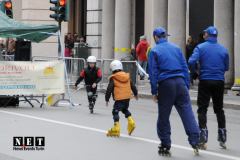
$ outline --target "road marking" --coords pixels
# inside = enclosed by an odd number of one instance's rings
[[[18,113],[6,111],[0,110],[0,113],[4,113],[6,114],[13,115],[21,117],[33,119],[47,122],[56,124],[68,126],[82,129],[95,132],[102,133],[106,134],[106,131],[101,129],[94,128],[81,125],[66,122],[58,121],[54,120],[30,115]],[[201,150],[200,153],[201,154],[205,154],[217,157],[224,158],[231,160],[240,160],[240,158],[238,157],[227,155],[226,155],[219,153],[209,151],[205,151]],[[129,136],[125,134],[121,134],[121,137],[132,139],[145,142],[156,144],[159,144],[159,141],[149,139],[145,138],[137,137],[133,136]],[[175,144],[172,144],[172,147],[174,148],[190,151],[194,152],[192,148],[179,145]]]

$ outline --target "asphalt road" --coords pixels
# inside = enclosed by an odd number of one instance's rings
[[[113,125],[112,114],[112,101],[108,107],[105,106],[104,98],[103,94],[99,94],[94,114],[90,115],[87,105],[86,94],[82,91],[74,94],[74,101],[83,105],[72,108],[63,103],[61,107],[48,107],[40,108],[38,107],[32,108],[23,102],[19,108],[0,108],[0,160],[77,160],[81,159],[86,160],[123,160],[147,160],[170,159],[160,157],[157,152],[159,142],[156,131],[157,109],[157,105],[149,99],[132,100],[130,109],[137,124],[137,128],[131,137],[127,136],[127,122],[123,115],[121,115],[121,125],[122,133],[120,138],[112,138],[106,137],[106,131]],[[219,147],[217,140],[217,129],[216,118],[211,108],[209,108],[208,120],[209,136],[208,151],[200,151],[200,156],[195,156],[191,148],[188,143],[181,121],[175,109],[173,109],[171,117],[172,133],[172,155],[171,159],[186,160],[190,160],[195,159],[200,160],[204,159],[215,160],[240,160],[240,143],[239,139],[240,131],[240,110],[235,110],[229,109],[225,110],[227,119],[228,138],[227,145],[227,150],[224,150]],[[45,136],[45,146],[44,150],[38,151],[17,151],[13,150],[13,137],[26,137],[29,136],[36,137],[41,136]],[[193,106],[194,111],[196,114],[196,106]]]

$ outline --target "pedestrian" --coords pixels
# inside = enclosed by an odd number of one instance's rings
[[[171,145],[171,128],[169,119],[173,104],[178,112],[180,116],[185,129],[185,131],[188,137],[188,140],[193,149],[195,154],[198,154],[199,129],[193,113],[190,98],[188,89],[189,87],[189,76],[187,64],[182,52],[180,48],[174,44],[167,41],[167,37],[168,35],[165,29],[161,27],[159,27],[153,30],[153,35],[156,45],[156,46],[152,48],[148,62],[149,64],[149,72],[151,87],[151,92],[153,96],[153,100],[158,103],[158,111],[157,130],[158,136],[162,142],[159,146],[159,155],[167,156],[171,155],[170,151]]]
[[[72,50],[74,45],[74,41],[72,37],[71,33],[67,33],[69,34],[65,35],[65,39],[64,40],[65,46],[64,57],[66,57],[65,61],[68,74],[69,72],[70,74],[71,68],[71,59],[68,58],[71,58],[73,54],[72,55]]]
[[[81,71],[80,76],[76,82],[75,85],[75,89],[77,89],[77,85],[84,79],[86,87],[86,93],[87,91],[89,105],[90,113],[93,113],[95,103],[97,98],[97,93],[96,95],[97,89],[97,84],[101,81],[102,77],[102,73],[100,68],[96,67],[96,57],[94,56],[89,56],[87,59],[88,66]]]
[[[221,45],[217,42],[218,32],[216,27],[210,26],[204,31],[204,35],[206,42],[200,44],[195,48],[193,53],[189,60],[189,65],[191,70],[195,70],[195,65],[198,61],[200,65],[200,73],[199,77],[200,81],[198,87],[198,99],[197,97],[198,112],[197,110],[200,130],[200,144],[202,149],[206,149],[206,144],[208,140],[207,117],[207,112],[210,100],[212,97],[214,113],[216,114],[218,125],[218,140],[223,148],[226,148],[225,141],[226,143],[226,123],[225,116],[223,108],[224,86],[224,76],[225,72],[229,70],[229,57],[227,49]]]
[[[115,60],[111,62],[110,67],[112,74],[109,79],[109,83],[107,89],[105,97],[106,104],[108,107],[109,100],[111,96],[112,95],[115,102],[113,107],[112,114],[113,114],[114,126],[110,129],[107,132],[107,136],[114,136],[119,137],[120,135],[120,131],[119,114],[120,110],[123,113],[128,120],[128,124],[127,131],[128,129],[128,134],[131,135],[135,128],[135,122],[129,110],[129,105],[130,99],[132,95],[132,91],[137,101],[138,99],[138,92],[136,87],[132,82],[130,79],[130,75],[129,74],[124,72],[122,64],[119,60]]]
[[[188,61],[192,54],[195,47],[195,43],[192,37],[193,36],[189,36],[187,40],[186,49],[186,60]]]
[[[2,40],[0,40],[0,54],[3,54],[3,52],[5,49],[4,41]]]
[[[146,35],[145,37],[144,35],[140,37],[140,40],[138,44],[137,45],[136,50],[136,54],[138,61],[138,62],[140,65],[144,70],[145,71],[146,71],[147,65],[147,52],[149,45],[149,44],[146,39]],[[144,80],[145,75],[144,74],[143,72],[139,72],[140,76],[140,80]]]
[[[195,47],[195,43],[192,37],[193,36],[189,36],[188,41],[187,39],[186,50],[186,57],[187,63],[192,54]],[[197,71],[193,72],[190,71],[190,80],[192,87],[194,84],[194,80],[196,80],[198,76],[198,75]]]
[[[16,40],[12,38],[9,38],[7,41],[7,54],[10,55],[15,55],[16,47]]]
[[[204,32],[201,32],[198,37],[197,44],[197,45],[205,42],[205,36]]]
[[[131,48],[131,52],[130,53],[132,57],[133,62],[134,61],[138,60],[137,59],[135,48],[133,44],[132,44]]]
[[[5,49],[4,45],[0,40],[0,61],[3,61],[4,59],[3,55],[4,57],[4,49]]]
[[[151,46],[149,46],[146,53],[147,59],[148,62],[149,55],[150,57]],[[150,73],[148,72],[149,70],[149,64],[147,63],[146,72],[148,74]],[[148,75],[148,79],[149,81],[149,77]]]
[[[74,41],[73,37],[71,33],[67,33],[65,36],[64,42],[65,44],[65,57],[71,57],[72,55],[72,50],[74,46]]]
[[[87,44],[84,37],[80,37],[79,42],[80,42],[80,46],[84,47],[88,47],[88,42]]]
[[[79,43],[80,41],[79,35],[76,33],[74,33],[73,37],[74,39],[74,43]]]

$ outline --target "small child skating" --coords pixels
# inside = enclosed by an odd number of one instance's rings
[[[112,74],[109,79],[109,82],[105,97],[107,107],[111,96],[112,95],[115,102],[113,108],[112,112],[114,121],[114,126],[107,131],[107,136],[111,136],[118,137],[120,136],[120,131],[119,114],[120,110],[123,113],[128,120],[128,124],[127,131],[128,129],[128,134],[131,135],[135,128],[135,122],[132,117],[130,112],[129,111],[129,105],[130,99],[132,95],[132,91],[137,101],[138,99],[138,92],[136,86],[131,82],[129,74],[124,72],[122,64],[119,60],[115,60],[111,62],[110,67]]]
[[[75,88],[77,88],[77,85],[84,79],[86,87],[86,89],[88,97],[90,113],[93,113],[93,111],[97,96],[96,94],[97,88],[97,84],[101,81],[102,77],[101,69],[97,67],[96,66],[96,57],[94,56],[89,56],[87,60],[88,64],[88,66],[81,71],[80,76],[76,82],[75,84]]]

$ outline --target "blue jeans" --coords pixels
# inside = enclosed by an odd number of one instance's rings
[[[186,86],[183,78],[179,77],[174,77],[176,78],[171,78],[163,81],[159,83],[158,90],[158,111],[157,132],[159,137],[163,145],[171,147],[171,137],[170,139],[171,132],[171,128],[169,119],[173,104],[175,106],[177,111],[181,118],[185,131],[188,136],[188,140],[191,145],[194,146],[198,144],[199,138],[199,128],[196,121],[195,117],[193,113],[189,94],[188,90]]]
[[[147,65],[147,61],[141,61],[139,60],[138,62],[140,65],[144,70],[146,73]],[[140,70],[139,72],[140,76],[145,77],[144,72],[143,74]]]

